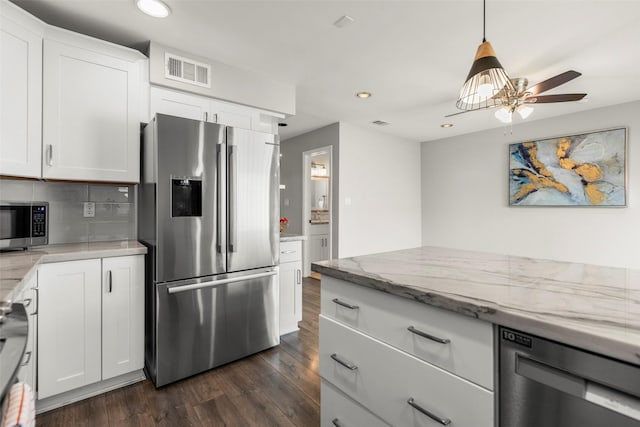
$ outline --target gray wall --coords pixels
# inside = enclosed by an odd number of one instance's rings
[[[338,257],[338,241],[339,179],[339,124],[335,123],[316,130],[281,142],[280,150],[282,155],[280,162],[281,184],[285,185],[286,189],[280,191],[280,200],[281,216],[289,218],[289,227],[287,232],[291,233],[302,234],[302,227],[303,161],[303,152],[326,146],[332,146],[333,157],[331,166],[332,186],[331,192],[332,214],[332,257]],[[289,206],[285,206],[285,199],[289,199]]]
[[[135,186],[119,185],[103,185],[80,183],[65,183],[2,179],[0,183],[0,200],[9,201],[44,201],[49,202],[50,209],[49,218],[49,244],[126,240],[137,240],[136,221]],[[83,202],[95,202],[95,218],[83,218]]]
[[[526,121],[521,124],[423,143],[422,150],[422,244],[429,245],[474,250],[556,260],[640,269],[640,101],[636,101],[537,121]],[[627,208],[595,207],[508,207],[508,175],[509,159],[508,144],[619,127],[627,127]]]

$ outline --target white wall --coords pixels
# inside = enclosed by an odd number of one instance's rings
[[[516,125],[509,134],[509,127],[422,143],[422,244],[509,254],[622,267],[640,268],[640,166],[640,119],[640,101]],[[566,208],[552,207],[508,207],[508,144],[535,139],[580,133],[616,127],[628,127],[627,152],[627,208],[581,207]]]
[[[340,123],[339,166],[340,197],[339,206],[339,246],[338,253],[340,258],[421,246],[420,192],[420,144],[404,139],[383,134],[344,123]],[[346,204],[345,199],[350,199],[352,203]]]

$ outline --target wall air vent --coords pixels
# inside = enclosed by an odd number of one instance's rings
[[[211,69],[210,65],[202,63],[167,52],[165,54],[165,78],[202,87],[211,88],[211,81],[210,77]]]
[[[380,120],[376,120],[372,122],[372,123],[379,126],[386,126],[390,124],[390,123]]]

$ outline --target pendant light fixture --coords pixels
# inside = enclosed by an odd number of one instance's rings
[[[457,107],[462,110],[471,110],[501,106],[502,104],[501,96],[498,95],[503,89],[506,94],[514,93],[515,89],[509,78],[498,60],[494,51],[491,45],[486,39],[485,33],[486,29],[486,0],[483,0],[483,38],[482,43],[478,48],[471,68],[468,74],[466,81],[461,89],[459,98],[456,103]]]

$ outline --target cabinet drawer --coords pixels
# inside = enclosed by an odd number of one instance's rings
[[[321,427],[360,427],[364,426],[371,427],[388,427],[389,425],[360,405],[344,394],[325,380],[321,380]]]
[[[491,390],[493,389],[493,328],[490,323],[407,299],[329,277],[322,276],[321,309],[322,314],[361,331],[395,347]],[[426,337],[422,333],[449,341],[442,343]],[[338,303],[339,302],[358,307],[351,309]]]
[[[451,419],[451,425],[458,427],[490,427],[494,426],[493,413],[493,393],[461,378],[321,315],[319,320],[320,344],[319,360],[321,377],[328,381],[365,407],[369,408],[385,421],[394,426],[435,426],[439,424],[409,404],[410,399],[422,408],[443,419]],[[351,366],[352,370],[336,360],[332,356]]]
[[[302,258],[301,241],[290,241],[286,242],[280,242],[280,263],[289,262],[300,261]]]

